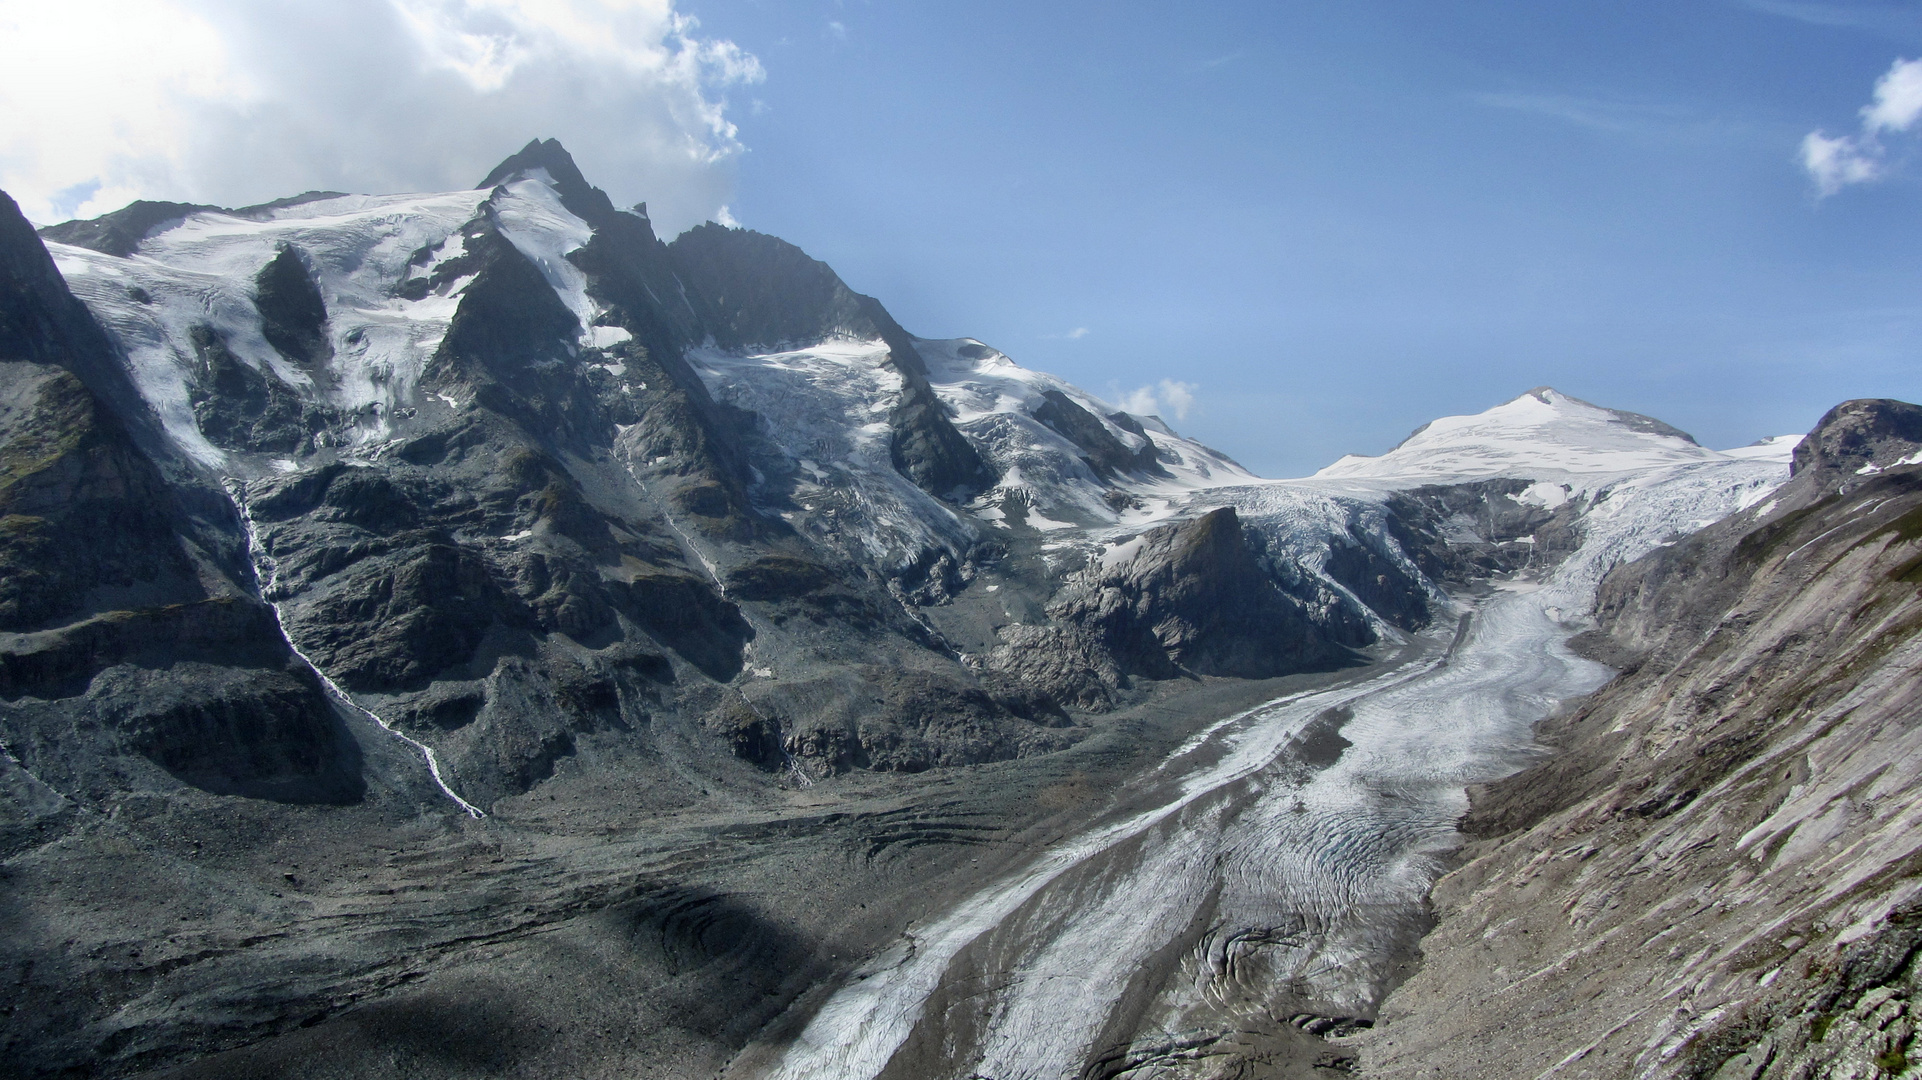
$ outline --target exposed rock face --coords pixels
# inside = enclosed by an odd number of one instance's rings
[[[1458,584],[1517,569],[1552,567],[1580,545],[1579,518],[1587,508],[1585,498],[1568,499],[1552,506],[1522,498],[1533,486],[1529,481],[1507,478],[1449,485],[1425,485],[1395,494],[1389,503],[1395,513],[1391,523],[1402,546],[1433,579]]]
[[[1907,1002],[1922,986],[1917,967],[1917,763],[1922,760],[1922,591],[1922,468],[1898,464],[1922,447],[1905,433],[1918,410],[1899,402],[1850,402],[1828,414],[1796,455],[1796,478],[1773,499],[1609,575],[1598,603],[1604,633],[1589,644],[1626,672],[1543,731],[1557,752],[1537,767],[1478,791],[1464,827],[1479,839],[1433,895],[1440,926],[1425,940],[1423,970],[1388,1001],[1384,1026],[1365,1038],[1367,1066],[1376,1075],[1775,1077],[1863,1077],[1901,1072],[1914,1030]]]
[[[0,191],[0,360],[22,360],[66,367],[111,408],[150,453],[155,448],[148,436],[151,423],[147,405],[131,384],[108,339],[90,313],[69,291],[45,248],[11,198]]]
[[[767,346],[818,341],[838,336],[879,338],[888,344],[890,365],[902,381],[901,399],[889,416],[894,467],[933,495],[963,500],[993,483],[994,477],[976,451],[955,428],[929,383],[926,369],[909,336],[875,299],[851,292],[831,269],[782,240],[755,232],[707,224],[683,234],[668,247],[676,266],[703,299],[702,322],[724,347]]]
[[[1035,413],[1035,417],[1088,453],[1085,459],[1098,476],[1108,477],[1124,472],[1166,476],[1166,470],[1161,468],[1154,446],[1140,429],[1138,422],[1131,422],[1135,434],[1142,437],[1142,446],[1130,448],[1113,434],[1094,416],[1059,391],[1045,391],[1043,404]]]
[[[210,326],[197,326],[192,333],[200,378],[189,395],[201,430],[212,444],[227,449],[263,453],[306,454],[315,449],[314,438],[339,421],[335,411],[303,399],[298,392],[270,372],[262,373],[235,356],[223,335]]]
[[[160,476],[77,377],[62,368],[19,361],[0,363],[0,516],[0,612],[0,629],[17,631],[40,628],[61,617],[88,613],[120,598],[104,595],[117,592],[164,601],[191,598],[199,592],[192,567],[178,543],[164,508],[169,498]]]
[[[1092,570],[1052,605],[1050,613],[1091,637],[1124,673],[1152,678],[1169,678],[1180,672],[1253,678],[1339,666],[1349,657],[1260,566],[1233,507],[1223,507],[1194,520],[1145,532],[1133,557],[1110,568]]]
[[[326,330],[327,314],[324,299],[305,260],[296,248],[287,245],[256,277],[256,306],[261,315],[265,339],[289,361],[307,368],[323,363],[331,350]]]
[[[1875,474],[1914,454],[1917,445],[1922,443],[1922,407],[1890,399],[1860,399],[1843,402],[1825,415],[1808,437],[1795,447],[1792,469],[1794,475],[1814,474],[1811,482],[1826,488],[1839,488],[1861,482],[1854,478]]]

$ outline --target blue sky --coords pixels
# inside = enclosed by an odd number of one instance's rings
[[[1922,55],[1922,5],[1706,2],[1089,4],[694,1],[683,9],[761,60],[767,78],[731,99],[743,146],[730,208],[740,222],[798,243],[925,336],[971,335],[1099,393],[1176,380],[1196,388],[1184,428],[1268,476],[1306,473],[1345,452],[1379,453],[1432,416],[1481,409],[1542,383],[1605,405],[1653,413],[1721,447],[1810,426],[1831,405],[1850,396],[1922,397],[1922,263],[1918,263],[1917,179],[1900,132],[1891,135],[1883,178],[1820,198],[1797,153],[1809,131],[1852,132],[1877,80],[1899,59]]]
[[[1719,447],[1807,428],[1832,404],[1852,396],[1922,397],[1922,265],[1918,265],[1922,61],[1922,0],[1450,0],[1357,0],[1180,5],[836,0],[342,0],[306,5],[221,0],[0,0],[0,182],[38,222],[103,213],[139,196],[240,206],[304,190],[441,191],[471,183],[532,136],[558,137],[617,200],[644,200],[669,231],[716,216],[797,242],[924,336],[974,336],[1096,392],[1146,405],[1265,475],[1305,474],[1347,452],[1378,453],[1433,416],[1480,410],[1542,383],[1601,404],[1652,413]],[[1829,193],[1804,164],[1819,149]]]

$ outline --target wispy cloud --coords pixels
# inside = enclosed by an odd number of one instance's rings
[[[1596,130],[1617,133],[1663,133],[1692,132],[1708,125],[1709,121],[1694,109],[1673,103],[1627,101],[1569,95],[1513,93],[1476,93],[1470,95],[1470,100],[1487,107],[1542,116]]]
[[[1238,49],[1214,58],[1202,61],[1200,67],[1204,70],[1219,68],[1233,63],[1246,57],[1249,52],[1245,49]]]
[[[1858,133],[1831,137],[1821,130],[1807,133],[1800,146],[1800,162],[1815,183],[1820,197],[1832,196],[1848,185],[1873,182],[1887,175],[1889,152],[1883,136],[1911,131],[1922,117],[1922,60],[1897,60],[1875,85],[1871,102],[1860,110],[1861,123]]]
[[[1138,415],[1172,415],[1178,420],[1185,420],[1195,404],[1198,385],[1169,379],[1162,379],[1158,384],[1141,386],[1130,392],[1122,392],[1117,384],[1110,384],[1110,393],[1118,407],[1123,411]]]
[[[1064,333],[1047,334],[1042,336],[1044,340],[1079,340],[1088,336],[1092,332],[1086,327],[1077,327]]]
[[[1806,0],[1737,0],[1741,6],[1760,12],[1818,26],[1868,31],[1899,40],[1922,40],[1922,12],[1914,4],[1858,3],[1841,4],[1813,2]]]

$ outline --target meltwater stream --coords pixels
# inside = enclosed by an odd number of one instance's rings
[[[255,572],[260,597],[272,610],[284,641],[292,653],[312,670],[330,695],[348,708],[364,716],[422,755],[431,778],[442,793],[470,817],[478,820],[485,817],[484,811],[460,796],[446,780],[438,756],[432,748],[396,729],[377,713],[359,704],[299,647],[287,630],[285,617],[278,602],[271,599],[277,582],[279,567],[263,545],[242,488],[236,483],[229,486],[229,494],[243,527],[249,559]]]
[[[1397,964],[1419,938],[1421,905],[1466,806],[1463,786],[1513,771],[1531,747],[1531,726],[1563,699],[1596,689],[1609,672],[1564,648],[1566,634],[1527,585],[1517,584],[1483,599],[1450,656],[1412,672],[1402,667],[1363,682],[1284,698],[1217,724],[1178,750],[1151,776],[1148,808],[1099,825],[1041,854],[1027,869],[977,892],[867,964],[827,1000],[768,1076],[785,1080],[894,1076],[1045,1080],[1126,1073],[1232,1032],[1295,1015],[1371,1018]]]

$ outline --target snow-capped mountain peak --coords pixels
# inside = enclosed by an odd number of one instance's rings
[[[1444,417],[1423,426],[1381,457],[1348,455],[1315,474],[1315,478],[1400,483],[1453,483],[1502,475],[1560,482],[1718,459],[1721,455],[1696,443],[1691,436],[1648,416],[1604,408],[1542,386],[1476,415]]]

